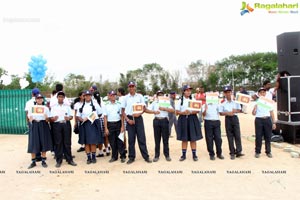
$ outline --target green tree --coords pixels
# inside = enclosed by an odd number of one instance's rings
[[[5,69],[4,69],[0,67],[0,89],[3,89],[4,87],[2,77],[9,74],[8,73]]]

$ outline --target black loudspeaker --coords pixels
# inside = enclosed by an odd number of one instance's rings
[[[278,120],[285,122],[292,123],[300,123],[300,88],[299,90],[300,82],[300,76],[290,76],[286,77],[281,77],[279,81],[279,88],[277,92],[277,108]]]
[[[299,144],[300,142],[300,125],[296,125],[284,124],[276,123],[276,129],[282,136],[285,142],[287,142],[293,144]]]
[[[300,32],[287,32],[281,34],[277,36],[277,44],[278,64],[278,71],[287,71],[293,76],[300,75]]]

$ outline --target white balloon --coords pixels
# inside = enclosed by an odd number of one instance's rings
[[[20,83],[21,89],[23,89],[29,85],[29,82],[24,78],[22,79],[20,79]]]
[[[5,75],[3,76],[2,76],[1,80],[3,80],[2,84],[5,85],[9,85],[11,82],[12,81],[11,76]]]

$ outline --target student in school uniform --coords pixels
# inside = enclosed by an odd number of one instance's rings
[[[214,144],[215,142],[217,158],[222,159],[224,159],[224,156],[222,154],[222,147],[221,128],[221,124],[219,116],[219,105],[217,104],[207,103],[202,106],[202,112],[204,120],[204,126],[206,143],[208,152],[209,152],[210,160],[215,160],[215,157]]]
[[[92,98],[92,94],[90,91],[86,91],[85,94],[85,100],[81,107],[77,113],[76,118],[77,116],[77,122],[78,120],[81,124],[79,127],[81,136],[79,142],[80,144],[85,145],[85,151],[87,155],[87,164],[96,163],[96,149],[98,144],[103,144],[103,137],[100,124],[99,117],[102,113],[102,110],[98,104],[93,102]]]
[[[125,150],[123,141],[119,138],[120,133],[124,133],[124,118],[122,114],[121,104],[120,102],[116,100],[116,95],[117,95],[115,91],[111,90],[108,94],[109,101],[105,103],[103,111],[104,119],[105,135],[107,135],[112,149],[112,155],[110,160],[109,161],[110,163],[118,160],[118,153],[120,154],[121,162],[124,163],[126,158]]]
[[[145,132],[143,118],[142,116],[143,112],[139,114],[134,114],[133,111],[133,105],[136,103],[141,103],[143,106],[143,110],[145,110],[145,104],[143,96],[140,94],[136,93],[136,83],[132,81],[131,80],[128,84],[128,88],[129,92],[125,97],[123,102],[122,103],[122,113],[127,123],[128,138],[129,148],[129,159],[126,164],[132,164],[135,160],[136,155],[135,148],[135,144],[136,138],[137,138],[140,151],[141,151],[142,156],[147,163],[151,163],[152,162],[149,158],[148,150],[147,149]]]
[[[99,116],[100,123],[101,127],[101,133],[99,134],[103,135],[104,142],[100,144],[97,145],[97,146],[99,150],[99,154],[95,157],[104,157],[104,152],[108,157],[110,154],[110,146],[108,136],[105,135],[104,130],[104,118],[102,114],[101,116]],[[92,100],[94,104],[98,104],[102,109],[102,105],[100,93],[96,85],[94,83],[89,89],[92,95]]]
[[[56,166],[57,168],[61,167],[63,156],[64,155],[68,164],[72,166],[76,166],[77,165],[73,160],[71,149],[71,132],[70,128],[71,128],[69,124],[73,117],[72,112],[70,106],[69,106],[65,104],[64,105],[65,93],[61,91],[57,93],[57,95],[58,103],[54,105],[51,109],[51,120],[53,123],[53,131],[55,147]]]
[[[118,100],[122,105],[122,103],[126,94],[125,93],[125,89],[123,88],[118,88],[117,92]],[[126,126],[126,120],[124,120],[124,140],[123,144],[124,143],[125,152],[127,155],[127,144],[126,129],[127,131]]]
[[[174,125],[176,136],[177,134],[177,118],[175,112],[168,112],[169,124],[169,135],[170,133],[169,137],[174,137],[171,134],[172,130],[172,126]],[[170,104],[172,107],[174,111],[175,109],[176,93],[175,91],[171,91],[169,95],[170,100]]]
[[[148,108],[149,111],[146,112],[151,113],[153,113],[155,116],[153,120],[154,137],[155,143],[155,156],[153,160],[153,162],[157,162],[159,160],[160,152],[160,146],[161,138],[163,141],[163,152],[165,157],[167,161],[171,161],[171,159],[169,151],[169,134],[170,136],[169,129],[169,124],[168,113],[174,113],[174,109],[173,108],[170,104],[167,106],[163,107],[159,105],[159,97],[164,96],[164,95],[163,91],[159,90],[156,94],[157,97]]]
[[[242,152],[242,145],[241,140],[240,125],[237,113],[241,113],[241,106],[232,99],[232,90],[230,86],[225,86],[223,90],[225,98],[225,100],[220,106],[220,107],[219,111],[221,116],[225,116],[225,125],[226,133],[228,141],[230,154],[230,159],[234,161],[235,157],[241,157],[245,155]]]
[[[45,169],[48,165],[46,163],[46,152],[52,150],[52,139],[50,133],[50,128],[48,123],[49,115],[50,115],[49,110],[44,104],[44,99],[43,95],[39,94],[37,94],[35,98],[35,103],[33,104],[37,106],[32,106],[28,111],[28,118],[30,123],[32,123],[32,124],[29,136],[28,147],[28,153],[31,153],[32,162],[28,168],[29,169],[30,169],[36,166],[36,154],[42,152],[42,165]]]
[[[78,113],[80,108],[82,107],[85,97],[84,91],[83,91],[78,94],[78,99],[76,103],[74,105],[74,109],[75,115],[74,113],[75,118],[74,129],[72,130],[76,130],[79,137],[79,142],[80,140],[80,138],[82,134],[80,134],[80,130],[79,129],[80,123],[77,119],[77,113]],[[77,151],[77,152],[81,152],[85,151],[85,150],[83,143],[80,148]],[[74,101],[75,103],[75,100]]]
[[[258,158],[260,157],[262,144],[262,139],[264,136],[265,144],[265,152],[268,157],[271,158],[273,157],[271,153],[271,142],[272,130],[276,129],[276,125],[275,120],[273,109],[265,108],[256,104],[253,109],[252,113],[255,117],[255,137],[256,135],[255,144],[255,157]],[[258,90],[258,98],[262,97],[266,97],[266,94],[267,90],[263,87]]]
[[[28,133],[29,137],[31,134],[31,130],[32,124],[29,120],[28,115],[29,108],[30,110],[33,105],[34,107],[34,105],[36,101],[35,102],[36,98],[35,100],[36,95],[40,93],[40,90],[37,88],[33,88],[32,91],[32,98],[26,102],[25,107],[25,111],[26,119],[28,127]],[[41,154],[39,151],[37,154],[36,152],[36,162],[42,161]]]
[[[184,85],[182,88],[182,95],[179,101],[177,102],[176,107],[176,114],[179,115],[178,120],[178,125],[177,140],[183,141],[182,142],[182,155],[179,160],[180,161],[184,161],[186,158],[186,154],[188,143],[189,141],[191,148],[192,152],[194,161],[198,161],[198,159],[196,149],[197,149],[196,144],[197,146],[196,141],[197,141],[203,138],[199,121],[197,115],[200,111],[192,111],[188,109],[188,104],[190,99],[192,99],[191,92],[192,88],[188,85]]]

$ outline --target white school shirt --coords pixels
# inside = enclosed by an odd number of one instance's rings
[[[151,103],[148,107],[148,109],[153,111],[157,111],[161,112],[159,114],[155,114],[155,118],[156,117],[164,118],[169,116],[169,112],[165,111],[159,110],[159,102],[157,98],[156,100]],[[167,108],[173,109],[173,108],[170,104]]]
[[[121,107],[124,108],[125,108],[125,114],[128,115],[133,115],[133,104],[136,103],[140,103],[145,106],[145,104],[143,96],[140,94],[134,93],[136,94],[132,95],[130,93],[125,96],[123,102],[122,100]]]
[[[32,108],[34,107],[29,108],[28,113],[28,115],[27,115],[29,119],[32,115],[32,117],[33,120],[39,120],[37,121],[41,120],[45,120],[45,118],[44,114],[46,114],[48,118],[50,116],[50,112],[48,107],[44,105],[38,105],[36,106],[40,106],[44,108],[44,113],[40,115],[36,115],[32,113]]]
[[[92,107],[91,102],[85,102],[85,104],[82,110],[82,113],[79,112],[79,108],[76,115],[77,116],[83,118],[87,117],[93,112],[97,113],[96,114],[96,118],[94,119],[98,119],[99,118],[98,115],[102,114],[102,110],[98,103],[96,104],[95,105],[93,101],[94,108],[95,106],[95,111],[93,111]]]
[[[119,101],[115,101],[113,104],[111,101],[107,101],[103,107],[103,115],[106,116],[107,116],[107,121],[110,122],[116,122],[121,120],[121,103]]]
[[[70,106],[64,104],[64,103],[62,104],[58,104],[54,105],[51,109],[50,116],[53,117],[58,116],[58,119],[54,122],[62,121],[66,120],[64,119],[65,115],[67,117],[73,116]]]

